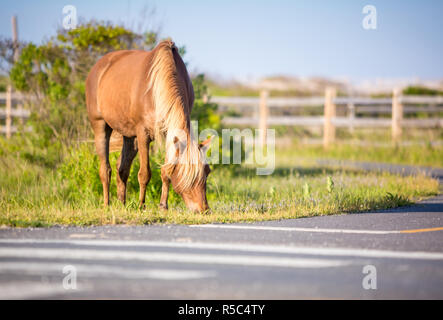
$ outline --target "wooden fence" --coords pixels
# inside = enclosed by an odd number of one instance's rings
[[[426,128],[443,127],[443,118],[437,116],[443,112],[443,96],[402,96],[399,90],[394,90],[391,98],[343,97],[337,97],[335,88],[326,88],[324,97],[310,97],[306,98],[298,97],[290,98],[270,97],[266,91],[262,91],[259,97],[212,97],[211,101],[219,104],[220,106],[234,108],[238,111],[245,107],[252,107],[257,109],[256,116],[250,117],[226,117],[222,120],[225,124],[257,127],[264,132],[267,127],[275,125],[292,126],[323,126],[323,143],[326,147],[335,141],[335,127],[345,127],[349,128],[362,127],[372,128],[383,127],[391,127],[393,141],[398,141],[401,137],[403,127],[409,127]],[[323,108],[323,115],[317,116],[271,116],[270,108],[293,108],[318,107]],[[404,114],[419,113],[438,114],[433,117],[424,119],[410,118],[405,118]],[[384,117],[356,117],[356,114],[368,113],[376,115],[390,114],[390,118]],[[344,105],[346,109],[346,116],[337,116],[337,105]],[[265,143],[266,136],[262,134],[262,143]]]
[[[2,133],[6,135],[7,138],[10,138],[13,133],[17,132],[18,128],[14,125],[13,118],[19,118],[18,124],[23,124],[25,119],[29,118],[30,112],[23,108],[23,95],[17,92],[13,92],[11,85],[8,85],[5,93],[0,92],[0,106],[5,105],[4,109],[0,107],[0,120],[5,120],[5,125],[0,125],[0,134]],[[17,62],[20,54],[19,49],[18,36],[17,19],[16,15],[11,17],[12,35],[14,55],[13,56],[14,62]],[[26,130],[30,130],[30,127],[25,127]]]
[[[19,124],[23,124],[25,119],[29,118],[30,112],[23,108],[23,95],[19,93],[15,92],[13,94],[11,86],[8,86],[6,93],[0,93],[0,106],[5,104],[5,108],[0,108],[0,119],[5,119],[5,125],[0,126],[0,133],[5,134],[7,138],[10,138],[13,133],[17,132],[18,128],[13,122],[13,118],[19,118]],[[29,129],[29,127],[26,128]]]
[[[394,90],[392,98],[342,97],[337,97],[335,88],[327,88],[324,97],[295,97],[291,98],[269,97],[268,91],[261,91],[260,97],[211,97],[211,102],[217,103],[222,107],[230,107],[240,111],[245,107],[253,107],[257,116],[249,117],[224,117],[223,122],[229,125],[250,126],[262,129],[261,143],[266,141],[266,129],[270,126],[280,125],[287,126],[323,126],[323,143],[326,147],[335,141],[335,128],[340,127],[354,128],[359,127],[375,128],[380,127],[391,127],[392,139],[397,142],[401,137],[403,128],[412,127],[422,128],[443,127],[443,118],[439,116],[443,113],[443,96],[402,96],[398,90]],[[4,119],[5,125],[0,126],[0,132],[9,137],[18,130],[12,119],[17,118],[22,125],[29,116],[29,111],[23,108],[23,95],[14,91],[8,86],[6,93],[0,93],[0,120]],[[312,116],[273,116],[270,109],[287,108],[293,109],[310,107],[322,108],[324,115]],[[417,112],[438,115],[430,118],[421,119],[404,117],[405,114],[413,114]],[[337,116],[337,106],[346,106],[346,116]],[[357,117],[356,114],[386,115],[383,117]]]

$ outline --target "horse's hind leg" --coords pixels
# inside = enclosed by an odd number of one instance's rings
[[[100,165],[100,178],[103,186],[104,202],[105,206],[109,205],[109,187],[111,176],[112,170],[109,161],[109,142],[112,131],[112,128],[103,120],[98,120],[92,124],[95,136],[95,140],[96,150],[99,157]]]
[[[134,144],[134,139],[136,138],[131,138],[123,137],[123,144],[122,151],[118,159],[117,164],[117,195],[119,200],[124,204],[126,200],[126,186],[130,171],[131,164],[137,153],[137,149]]]

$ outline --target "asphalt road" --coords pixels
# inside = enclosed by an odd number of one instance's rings
[[[0,228],[0,298],[36,299],[119,298],[179,299],[330,299],[392,299],[443,299],[443,194],[411,207],[368,213],[340,215],[244,224],[186,226],[178,225],[80,227],[35,229],[22,229]]]

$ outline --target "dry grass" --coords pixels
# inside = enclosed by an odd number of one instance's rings
[[[23,227],[31,226],[36,227],[59,225],[75,225],[82,226],[116,224],[128,224],[139,225],[159,223],[187,224],[245,222],[292,218],[366,211],[401,206],[437,194],[439,186],[437,181],[424,176],[404,177],[392,175],[328,169],[304,164],[296,168],[277,168],[272,176],[256,176],[254,170],[242,168],[228,170],[221,168],[211,173],[208,195],[210,205],[212,209],[212,214],[195,214],[185,209],[181,201],[172,203],[168,212],[157,209],[157,201],[151,199],[144,210],[137,209],[135,193],[129,195],[129,201],[126,207],[114,200],[109,208],[102,209],[100,199],[95,195],[85,196],[80,200],[70,201],[56,188],[62,188],[61,182],[57,180],[56,175],[44,169],[35,170],[31,164],[23,164],[18,168],[8,172],[9,177],[3,176],[0,191],[0,225]]]

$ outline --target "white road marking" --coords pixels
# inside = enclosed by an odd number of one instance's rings
[[[69,238],[74,239],[93,239],[97,238],[97,234],[78,233],[74,233],[69,235]]]
[[[179,248],[209,250],[240,251],[245,252],[256,252],[282,254],[292,254],[330,256],[355,257],[372,258],[391,258],[408,259],[431,260],[443,260],[443,252],[399,251],[352,248],[335,248],[313,247],[303,247],[291,246],[238,243],[177,242],[153,241],[112,240],[56,240],[34,239],[0,239],[0,244],[15,244],[24,245],[28,244],[37,245],[43,245],[54,244],[78,246],[115,247],[152,247]],[[68,251],[72,248],[64,248]]]
[[[86,278],[90,277],[107,278],[112,277],[130,279],[148,279],[171,280],[186,280],[214,277],[218,274],[214,271],[202,270],[187,270],[165,269],[148,269],[127,267],[101,264],[103,265],[91,264],[73,263],[76,269],[79,278]],[[45,275],[52,276],[56,275],[63,276],[62,270],[66,265],[66,263],[56,262],[11,262],[0,262],[0,273],[27,275]]]
[[[182,253],[160,252],[145,252],[114,250],[97,250],[70,248],[19,248],[0,248],[0,258],[26,258],[49,259],[110,260],[114,261],[119,260],[129,261],[170,262],[201,264],[239,265],[248,266],[260,266],[273,267],[296,268],[316,268],[335,267],[348,265],[349,262],[337,260],[325,259],[295,258],[248,255],[229,255]]]
[[[291,227],[284,227],[262,226],[242,226],[238,225],[216,224],[204,224],[200,225],[191,225],[188,227],[199,228],[209,228],[232,229],[254,230],[275,231],[303,232],[331,233],[359,234],[398,234],[402,231],[392,230],[369,230],[347,229],[340,229],[318,228],[313,228]]]
[[[13,282],[1,283],[0,288],[0,300],[20,299],[32,299],[47,298],[55,295],[59,295],[68,293],[72,293],[74,291],[68,291],[62,287],[61,281],[60,284],[36,282],[22,281],[24,282]],[[78,292],[79,290],[75,290]]]

